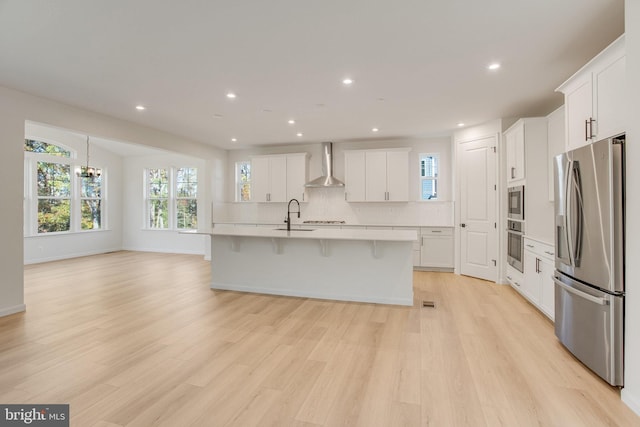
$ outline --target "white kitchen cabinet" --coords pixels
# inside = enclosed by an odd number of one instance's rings
[[[507,130],[504,134],[506,146],[507,158],[507,182],[511,185],[525,178],[525,136],[524,132],[525,128],[524,121],[520,120]]]
[[[345,200],[350,201],[366,201],[366,184],[365,161],[365,152],[361,150],[355,151],[345,151]]]
[[[393,226],[392,229],[395,230],[406,230],[415,232],[417,240],[413,242],[413,250],[412,252],[413,266],[418,268],[421,264],[421,257],[420,234],[420,228],[413,227]],[[368,230],[371,227],[367,227]]]
[[[515,289],[519,292],[521,292],[521,288],[523,285],[524,279],[524,275],[519,271],[510,265],[507,265],[507,272],[506,276],[507,280],[511,285]]]
[[[552,277],[554,269],[554,251],[553,246],[530,238],[524,237],[524,265],[523,282],[522,286],[515,288],[520,292],[533,304],[552,320],[554,319],[554,285]]]
[[[304,185],[308,182],[308,153],[298,153],[294,154],[286,154],[286,200],[296,199],[300,202],[306,201],[306,194]]]
[[[307,176],[307,153],[291,153],[293,154],[259,156],[251,157],[252,189],[252,201],[259,202],[286,202],[292,198],[296,198],[300,201],[304,201],[305,197],[304,192],[304,186]]]
[[[558,88],[565,96],[566,149],[571,150],[614,135],[624,132],[625,104],[625,78],[625,40],[623,35],[615,41]]]
[[[420,266],[428,268],[434,268],[453,269],[454,265],[454,248],[453,227],[422,227],[420,238],[421,259]]]
[[[548,189],[548,200],[552,202],[554,201],[554,158],[565,151],[565,109],[563,105],[547,116],[547,135],[548,159],[547,163]]]
[[[377,201],[388,201],[405,202],[409,200],[409,180],[408,169],[409,149],[399,149],[395,150],[354,150],[345,152],[345,183],[346,187],[345,198],[349,202]]]

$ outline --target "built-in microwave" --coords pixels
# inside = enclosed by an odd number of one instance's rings
[[[521,186],[509,187],[508,190],[508,218],[511,219],[523,221],[524,219],[524,187],[522,184]]]

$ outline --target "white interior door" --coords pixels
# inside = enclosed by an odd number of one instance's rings
[[[497,155],[494,151],[496,144],[496,137],[494,136],[460,144],[460,218],[461,222],[460,243],[460,268],[462,274],[476,277],[496,282],[497,274],[497,238],[496,217],[497,213],[496,186],[496,159]]]

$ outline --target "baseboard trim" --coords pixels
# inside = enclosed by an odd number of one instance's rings
[[[627,388],[623,388],[621,392],[621,398],[622,402],[626,404],[630,409],[640,416],[640,399],[636,396],[630,393]]]
[[[286,289],[276,289],[228,284],[216,282],[212,282],[210,288],[216,290],[225,290],[254,293],[295,297],[321,299],[339,301],[346,301],[368,303],[387,304],[394,305],[413,306],[413,298],[376,298],[354,295],[331,295],[314,292],[307,292],[298,290]]]
[[[102,249],[95,251],[89,251],[74,253],[65,254],[57,256],[48,257],[40,258],[33,258],[28,260],[24,260],[24,265],[27,265],[43,263],[62,260],[102,254],[119,251],[123,249],[120,248],[112,248],[108,249]]]
[[[190,251],[192,250],[184,250],[166,249],[150,248],[134,247],[126,246],[121,249],[126,251],[141,252],[164,253],[176,254],[195,255],[199,255],[206,256],[205,252],[201,250],[200,251],[196,250]]]
[[[4,308],[5,309],[0,309],[0,317],[8,316],[17,313],[26,311],[26,305],[24,304],[20,304],[15,306]]]

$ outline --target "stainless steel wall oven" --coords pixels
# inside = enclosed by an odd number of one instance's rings
[[[523,236],[524,232],[523,227],[523,222],[518,221],[508,220],[508,225],[507,236],[508,240],[507,245],[507,263],[522,273],[523,271],[523,265],[524,245]]]

